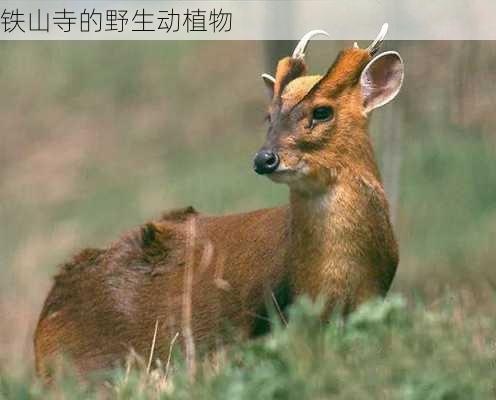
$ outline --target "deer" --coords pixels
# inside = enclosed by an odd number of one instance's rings
[[[254,172],[289,187],[289,203],[283,206],[224,216],[205,215],[190,207],[168,211],[158,218],[131,230],[105,248],[85,249],[61,266],[43,306],[34,335],[35,365],[38,376],[48,381],[52,378],[53,364],[62,357],[68,357],[79,375],[83,377],[122,365],[131,350],[145,358],[165,360],[174,341],[187,352],[189,343],[206,355],[223,345],[256,337],[271,331],[267,317],[276,305],[282,316],[297,297],[305,295],[312,299],[325,298],[322,320],[327,321],[336,309],[346,315],[368,300],[386,295],[392,283],[399,260],[398,247],[390,220],[389,208],[368,130],[371,111],[391,101],[400,91],[404,74],[403,60],[395,50],[378,53],[387,31],[385,23],[377,37],[366,49],[355,44],[341,51],[324,75],[308,75],[305,54],[309,42],[316,34],[329,35],[323,30],[312,31],[303,36],[292,55],[278,61],[275,76],[263,73],[262,78],[269,96],[266,141],[254,157]]]

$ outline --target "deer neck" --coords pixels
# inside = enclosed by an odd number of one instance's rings
[[[290,251],[291,257],[290,261],[292,269],[299,275],[311,274],[320,268],[324,269],[329,268],[330,261],[343,264],[347,260],[353,260],[359,258],[362,251],[361,233],[357,233],[365,224],[368,213],[365,209],[366,199],[372,191],[382,190],[380,178],[371,147],[366,144],[354,154],[361,154],[348,163],[344,159],[341,169],[334,174],[335,177],[325,190],[311,193],[290,189]]]
[[[330,241],[342,228],[350,225],[346,223],[350,218],[354,219],[356,213],[361,211],[356,209],[359,199],[362,195],[363,185],[380,186],[381,181],[373,150],[366,130],[357,130],[345,138],[349,151],[339,150],[338,146],[339,161],[333,163],[328,166],[328,173],[322,173],[326,177],[324,189],[308,191],[291,188],[290,193],[291,235],[294,246],[298,249],[321,253],[327,249]],[[337,155],[332,153],[331,158]]]
[[[322,255],[326,252],[328,241],[331,239],[333,227],[332,226],[336,217],[335,212],[335,199],[336,193],[340,190],[337,186],[332,186],[327,191],[316,194],[309,194],[291,190],[290,193],[290,230],[291,246],[292,252],[301,255],[312,254],[312,259],[317,256]]]

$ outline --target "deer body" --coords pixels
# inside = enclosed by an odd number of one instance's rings
[[[159,325],[155,354],[158,359],[166,360],[171,339],[183,330],[183,309],[185,274],[187,268],[193,268],[193,280],[191,301],[193,338],[200,347],[211,348],[224,338],[229,341],[231,327],[237,328],[235,334],[244,337],[249,336],[256,327],[255,318],[266,300],[265,292],[269,286],[282,280],[286,233],[286,207],[223,217],[211,217],[199,215],[190,208],[166,215],[160,220],[131,231],[105,250],[85,250],[64,267],[57,277],[43,309],[35,336],[36,368],[43,377],[49,374],[48,361],[62,352],[71,359],[82,374],[122,364],[132,348],[144,358],[149,353],[156,320]],[[265,228],[269,222],[276,228],[277,235]],[[187,230],[194,225],[194,238]],[[239,232],[240,223],[247,228]]]
[[[191,208],[169,212],[160,219],[133,230],[104,250],[85,250],[62,268],[46,300],[35,334],[36,368],[41,377],[50,378],[49,364],[62,355],[67,355],[82,375],[122,363],[131,349],[146,358],[149,354],[156,325],[157,335],[153,357],[166,360],[172,339],[178,334],[183,347],[185,323],[189,326],[194,343],[202,350],[210,351],[219,344],[256,335],[266,330],[266,309],[273,300],[283,309],[295,296],[306,294],[314,298],[322,294],[328,302],[324,318],[338,305],[346,312],[372,297],[385,295],[392,281],[398,261],[398,250],[389,219],[388,207],[367,130],[368,112],[393,98],[401,85],[402,63],[397,53],[387,53],[374,59],[377,43],[364,50],[356,48],[344,50],[325,76],[306,76],[302,55],[308,40],[307,35],[292,56],[280,61],[275,78],[263,75],[271,96],[267,141],[255,158],[255,170],[275,181],[289,184],[290,201],[288,206],[229,216],[213,217],[199,214]]]

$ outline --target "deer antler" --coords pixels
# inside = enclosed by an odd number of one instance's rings
[[[299,59],[303,59],[305,55],[305,51],[307,46],[309,42],[314,36],[319,35],[324,35],[329,37],[329,35],[326,31],[320,30],[312,30],[303,36],[296,47],[292,55],[292,58]]]
[[[326,31],[322,30],[312,30],[304,35],[298,43],[293,52],[291,58],[296,59],[303,60],[305,56],[305,51],[307,47],[309,42],[313,37],[317,35],[321,35],[330,36]],[[262,79],[270,81],[275,82],[275,78],[269,74],[266,73],[262,74]]]
[[[388,27],[388,23],[384,23],[382,26],[380,31],[377,37],[367,49],[367,50],[371,56],[375,55],[376,53],[379,49],[382,44],[387,33]]]
[[[273,83],[275,83],[275,78],[271,75],[267,73],[263,73],[262,75],[261,73],[261,76],[264,80],[269,81]]]

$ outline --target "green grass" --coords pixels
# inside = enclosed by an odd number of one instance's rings
[[[138,368],[116,371],[110,374],[106,385],[81,385],[65,370],[52,388],[46,389],[29,379],[15,379],[3,375],[0,379],[0,395],[8,399],[45,399],[51,397],[61,399],[96,398],[104,391],[107,396],[119,399],[296,399],[368,399],[372,398],[414,400],[489,399],[496,395],[496,383],[494,379],[494,348],[493,333],[496,326],[494,319],[476,315],[459,316],[460,308],[455,296],[447,297],[434,310],[420,304],[408,307],[401,296],[392,296],[386,301],[379,300],[363,305],[344,322],[336,315],[329,324],[322,324],[318,318],[322,304],[313,304],[304,297],[290,310],[290,322],[286,327],[274,315],[272,334],[262,339],[235,346],[199,364],[196,376],[191,378],[178,351],[173,351],[172,362],[166,369],[166,360],[149,374]]]

